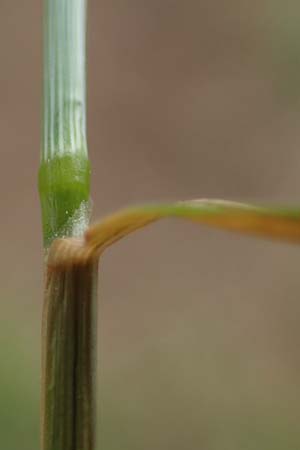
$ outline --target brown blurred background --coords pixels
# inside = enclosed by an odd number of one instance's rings
[[[99,449],[121,450],[300,450],[300,364],[299,341],[300,301],[299,248],[240,237],[180,222],[166,221],[128,238],[106,253],[101,265],[99,311]],[[299,204],[300,142],[300,7],[297,1],[189,0],[89,0],[88,77],[88,133],[93,172],[94,219],[125,204],[202,197],[223,197],[237,200]],[[1,176],[0,181],[2,208],[1,232],[0,423],[0,448],[4,450],[34,450],[39,448],[39,394],[40,326],[42,299],[42,262],[40,214],[36,183],[39,158],[41,95],[41,35],[42,9],[40,1],[15,2],[2,0],[0,4],[0,93]]]

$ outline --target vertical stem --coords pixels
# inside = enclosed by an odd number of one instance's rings
[[[49,246],[52,240],[57,237],[74,236],[82,233],[88,222],[89,218],[87,204],[89,200],[90,176],[90,169],[87,152],[86,131],[86,76],[85,72],[86,10],[86,0],[44,0],[44,104],[43,135],[40,170],[39,175],[39,188],[41,200],[44,237],[45,246]]]
[[[86,24],[86,0],[44,0],[44,100],[43,137],[39,178],[39,188],[42,212],[44,243],[46,251],[45,292],[43,318],[42,395],[42,450],[94,450],[95,405],[95,381],[94,370],[96,334],[96,305],[97,267],[94,262],[79,266],[74,263],[65,268],[48,267],[47,257],[52,248],[51,244],[55,239],[82,236],[89,222],[90,180],[90,169],[87,151],[85,119],[86,115],[85,106],[85,46]]]
[[[95,353],[96,331],[96,308],[97,266],[93,263],[78,267],[74,266],[67,269],[48,269],[45,296],[43,324],[42,403],[42,450],[93,450],[95,441]]]
[[[74,154],[80,150],[83,154],[87,155],[85,116],[86,116],[85,95],[86,88],[85,83],[85,46],[86,24],[86,0],[46,0],[45,5],[44,66],[44,133],[42,158],[46,160],[56,154],[63,154],[67,151]]]

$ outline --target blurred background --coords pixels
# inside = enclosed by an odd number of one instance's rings
[[[108,450],[266,450],[300,450],[300,376],[299,329],[300,305],[299,248],[262,241],[174,221],[165,221],[130,237],[107,251],[100,267],[99,329],[99,437],[98,448]],[[245,201],[299,204],[300,142],[300,2],[285,0],[229,0],[225,2],[213,0],[89,0],[88,71],[88,135],[93,174],[94,219],[126,204],[205,197],[219,197]],[[42,1],[18,2],[1,0],[0,19],[0,119],[1,151],[0,182],[2,210],[1,222],[0,403],[0,448],[7,450],[39,450],[40,335],[42,299],[42,249],[39,200],[36,185],[40,146]]]

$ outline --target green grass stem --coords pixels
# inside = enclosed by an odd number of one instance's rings
[[[90,168],[88,157],[86,135],[86,35],[86,0],[44,0],[44,95],[43,134],[41,157],[41,164],[39,174],[39,188],[42,211],[44,242],[45,247],[49,247],[53,239],[60,237],[72,236],[82,234],[89,222]]]

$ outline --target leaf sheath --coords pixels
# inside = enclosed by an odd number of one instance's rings
[[[46,283],[43,322],[42,383],[44,387],[42,394],[42,450],[93,450],[95,439],[95,370],[96,316],[97,262],[79,266],[73,265],[64,270],[48,269]]]

